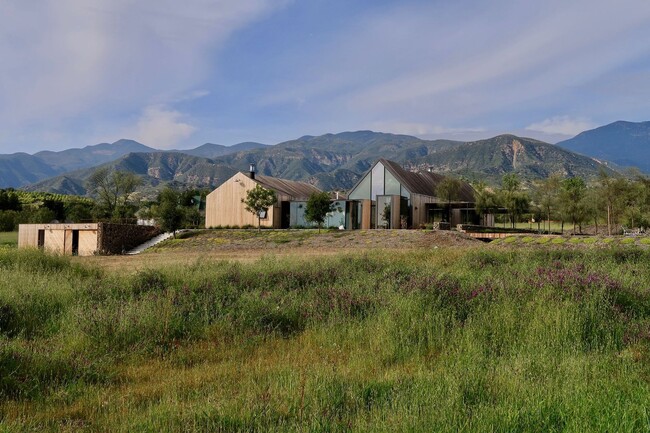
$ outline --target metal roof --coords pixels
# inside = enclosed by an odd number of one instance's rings
[[[264,187],[275,191],[278,193],[290,196],[294,200],[307,200],[312,193],[319,193],[323,191],[308,183],[277,178],[261,175],[255,175],[254,181],[256,181]]]
[[[430,172],[411,172],[401,167],[398,163],[384,159],[381,159],[377,162],[381,162],[388,171],[412,194],[420,194],[435,197],[438,184],[445,178],[445,176]],[[466,181],[461,181],[461,188],[458,201],[467,202],[474,202],[474,189]]]

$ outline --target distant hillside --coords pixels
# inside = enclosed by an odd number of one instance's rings
[[[154,152],[157,150],[132,140],[121,139],[113,143],[103,143],[86,147],[79,149],[75,148],[57,152],[51,151],[44,151],[34,154],[34,156],[44,161],[53,168],[60,172],[66,172],[99,165],[111,161],[115,160],[127,154],[137,152]]]
[[[569,176],[595,177],[602,166],[599,162],[540,141],[508,135],[467,143],[445,140],[428,141],[409,136],[360,131],[325,135],[317,137],[308,136],[271,147],[222,157],[223,160],[239,170],[245,170],[250,162],[255,162],[261,173],[291,179],[308,181],[328,189],[338,188],[347,189],[380,157],[395,161],[410,169],[422,169],[432,166],[436,171],[464,176],[470,179],[479,179],[498,184],[503,174],[515,172],[525,179],[535,179],[545,177],[552,173],[560,173]]]
[[[96,166],[116,160],[130,153],[156,153],[160,151],[132,140],[121,139],[113,143],[105,143],[60,151],[42,151],[32,155],[20,153],[0,155],[0,188],[11,187],[19,187],[34,183],[59,175]],[[194,149],[172,152],[208,158],[212,159],[224,155],[266,147],[263,143],[245,142],[230,146],[225,146],[207,143]],[[60,185],[56,188],[68,189],[65,185]]]
[[[556,144],[561,147],[582,154],[609,161],[621,166],[634,166],[650,174],[650,122],[642,122],[638,123],[619,121],[595,129],[583,132],[571,139]]]
[[[216,158],[224,155],[261,148],[269,146],[265,144],[253,142],[244,142],[230,146],[226,146],[217,144],[207,143],[196,148],[192,149],[174,151],[177,152],[184,153],[190,155],[211,158]]]
[[[53,168],[39,158],[25,153],[13,153],[15,154],[0,155],[0,188],[13,187],[15,188],[32,183],[58,174],[62,172]]]
[[[447,148],[423,157],[414,160],[412,165],[423,167],[431,166],[435,172],[446,173],[451,173],[464,176],[472,180],[483,180],[489,183],[498,184],[505,173],[515,173],[525,180],[545,178],[554,173],[558,173],[567,177],[582,177],[587,179],[594,178],[601,168],[609,172],[613,171],[592,158],[574,153],[542,141],[510,135],[502,135],[489,139],[470,142]]]
[[[133,153],[106,164],[116,169],[131,171],[142,176],[145,182],[144,190],[153,190],[169,182],[188,186],[215,187],[237,171],[247,171],[250,163],[255,162],[261,174],[308,182],[326,190],[351,188],[364,172],[380,157],[398,162],[408,169],[422,169],[433,167],[435,171],[463,176],[471,180],[483,180],[497,185],[505,173],[518,173],[525,180],[543,178],[553,173],[560,173],[567,176],[595,177],[601,168],[608,169],[595,160],[540,141],[508,135],[467,143],[445,140],[428,141],[409,136],[362,131],[323,135],[316,137],[308,136],[278,144],[224,155],[216,160],[175,152]],[[65,174],[31,185],[26,189],[76,194],[85,193],[85,181],[95,168]],[[218,145],[203,145],[203,151],[219,150]]]
[[[124,156],[115,161],[100,165],[100,167],[109,167],[116,170],[130,171],[142,177],[143,181],[142,191],[151,195],[168,183],[180,184],[187,187],[214,187],[235,174],[235,170],[219,161],[173,152],[153,152],[151,153],[132,153]],[[62,194],[74,194],[83,195],[87,193],[87,179],[98,167],[93,167],[68,173],[45,180],[28,186],[23,189],[30,191],[39,191],[54,192]]]
[[[342,188],[346,189],[352,186],[358,177],[366,171],[377,158],[381,157],[400,162],[407,162],[451,146],[463,143],[446,140],[429,141],[410,136],[363,131],[321,135],[316,137],[308,136],[260,149],[223,156],[223,160],[238,170],[247,170],[250,163],[256,162],[259,173],[294,180],[304,180],[326,189]]]

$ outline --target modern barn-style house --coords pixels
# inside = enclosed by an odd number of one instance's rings
[[[380,158],[361,178],[345,197],[336,195],[332,197],[335,209],[326,219],[325,226],[349,229],[393,228],[418,227],[423,224],[435,222],[449,222],[453,227],[457,224],[479,224],[479,219],[474,210],[474,190],[467,182],[461,182],[457,196],[449,203],[436,195],[436,188],[445,177],[431,172],[409,172],[394,162]],[[321,190],[307,183],[280,179],[256,174],[253,163],[249,173],[238,172],[206,197],[206,227],[237,227],[257,225],[257,217],[246,210],[242,200],[257,184],[275,191],[278,199],[275,205],[262,214],[261,226],[269,228],[291,228],[312,226],[304,218],[306,202],[311,194]]]
[[[386,227],[388,228],[417,227],[423,224],[435,222],[449,222],[453,227],[457,224],[479,224],[479,219],[474,209],[474,190],[467,182],[461,182],[457,196],[449,203],[437,196],[436,189],[446,177],[432,172],[411,172],[404,169],[396,162],[380,159],[364,175],[348,193],[348,200],[353,203],[353,212],[357,217],[358,226],[363,229]],[[449,212],[452,220],[448,221]],[[450,206],[452,211],[448,212]]]
[[[292,207],[292,203],[305,202],[313,192],[321,192],[318,188],[307,183],[276,178],[255,174],[255,164],[251,164],[249,173],[238,172],[209,194],[206,199],[206,219],[205,224],[206,228],[215,227],[232,227],[257,226],[258,220],[256,216],[246,210],[242,200],[246,198],[248,191],[254,188],[258,184],[267,189],[275,191],[277,198],[277,204],[263,213],[260,222],[262,227],[273,228],[287,228],[298,225],[298,220],[295,211],[299,209],[297,204]],[[290,212],[294,207],[294,215]]]

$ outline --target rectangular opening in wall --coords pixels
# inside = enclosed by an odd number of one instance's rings
[[[73,256],[77,256],[79,251],[79,230],[73,230],[72,233],[72,254]]]
[[[39,249],[43,249],[45,244],[45,230],[38,230],[38,243],[37,245]]]
[[[291,220],[290,211],[290,202],[288,201],[282,201],[281,204],[281,227],[282,229],[286,229],[290,227]]]

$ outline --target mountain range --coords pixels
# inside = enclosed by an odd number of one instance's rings
[[[575,137],[556,144],[561,147],[582,154],[591,156],[595,158],[612,162],[623,167],[636,167],[644,172],[650,172],[650,121],[637,123],[623,121],[619,121],[598,128],[580,133]]]
[[[307,136],[273,145],[250,142],[229,146],[207,143],[194,149],[161,151],[130,140],[122,140],[58,152],[43,151],[33,155],[22,153],[0,156],[0,187],[20,187],[33,190],[82,195],[86,194],[86,179],[99,166],[108,166],[115,169],[131,171],[143,177],[143,191],[154,191],[169,183],[185,186],[214,188],[237,171],[246,171],[253,161],[261,174],[309,182],[326,190],[350,188],[377,158],[381,157],[398,162],[408,169],[432,168],[436,172],[452,174],[471,180],[482,180],[497,185],[504,174],[515,172],[524,180],[543,178],[552,173],[593,179],[601,169],[611,172],[619,166],[635,165],[643,170],[650,171],[650,123],[615,122],[609,125],[582,133],[572,139],[554,145],[537,140],[509,135],[502,135],[488,139],[469,142],[446,140],[424,140],[413,136],[365,131],[347,132],[317,136]]]
[[[65,174],[66,178],[75,178],[79,176],[78,171],[108,163],[113,162],[131,153],[159,153],[163,152],[132,140],[121,139],[113,143],[105,143],[60,151],[42,151],[31,155],[24,153],[19,153],[0,155],[0,188],[13,187],[24,187],[52,177]],[[231,153],[259,148],[268,146],[260,143],[246,142],[230,146],[208,143],[194,149],[180,150],[170,150],[165,153],[175,153],[210,158],[214,158]]]

